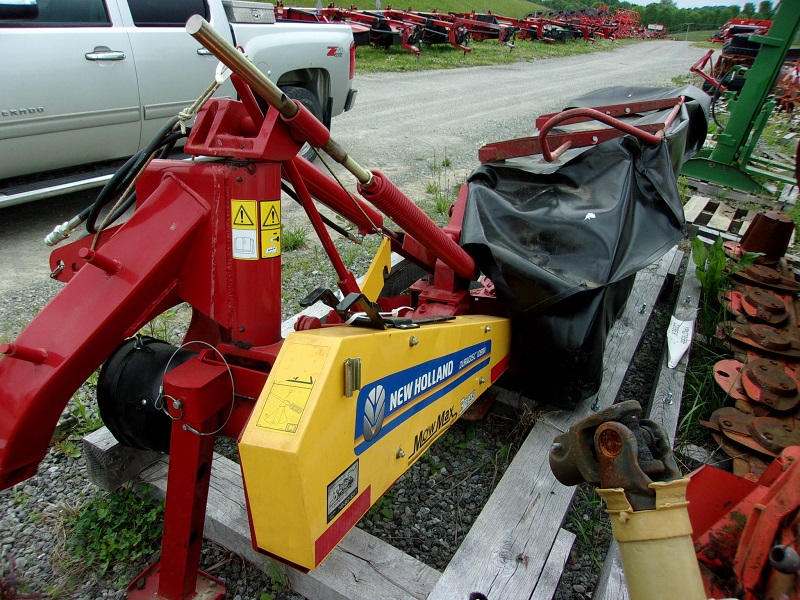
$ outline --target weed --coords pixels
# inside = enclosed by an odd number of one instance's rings
[[[270,562],[267,566],[265,573],[272,581],[274,589],[280,591],[287,590],[289,587],[289,581],[284,567],[280,564],[276,562]],[[273,599],[270,594],[262,594],[259,600],[265,600],[265,595],[268,600]]]
[[[55,445],[56,450],[67,456],[71,458],[78,458],[82,455],[79,447],[76,442],[71,439],[65,439],[58,441]]]
[[[22,580],[18,572],[16,561],[10,553],[6,552],[0,561],[0,600],[30,600],[43,598],[43,595],[39,593],[24,593],[27,586]]]
[[[440,462],[438,457],[434,454],[429,451],[423,455],[423,459],[427,462],[431,470],[432,474],[435,474],[442,470],[445,466],[444,462]]]
[[[293,228],[284,230],[282,226],[282,246],[283,250],[290,251],[305,247],[307,242],[308,230],[304,227]]]
[[[595,564],[599,567],[604,559],[605,552],[604,545],[599,542],[598,537],[610,538],[610,524],[604,510],[602,501],[594,488],[588,484],[582,484],[577,487],[575,501],[580,503],[580,510],[570,510],[565,523],[565,528],[575,534],[578,548],[583,553],[589,555]]]
[[[717,323],[723,320],[724,311],[720,302],[720,294],[727,290],[729,283],[729,276],[751,265],[761,255],[757,253],[746,253],[733,268],[727,271],[727,258],[723,249],[723,239],[718,237],[709,249],[699,238],[692,239],[693,257],[696,267],[696,274],[702,286],[701,307],[700,316],[702,331],[707,337],[711,337],[714,333]]]
[[[159,549],[162,534],[163,502],[153,503],[146,488],[140,489],[140,496],[129,487],[109,494],[97,494],[63,522],[66,533],[64,570],[74,576],[76,572],[83,574],[93,571],[102,576],[117,563],[128,564],[147,558]]]
[[[371,508],[369,513],[372,517],[377,519],[384,518],[388,520],[394,520],[394,515],[392,506],[397,494],[391,490],[386,492],[383,496],[381,496]]]

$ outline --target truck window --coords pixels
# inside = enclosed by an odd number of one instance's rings
[[[98,27],[111,25],[106,8],[103,0],[38,0],[39,14],[36,19],[20,21],[0,21],[0,27]]]
[[[160,0],[127,0],[134,23],[138,27],[183,27],[191,15],[198,14],[208,19],[208,11],[205,0],[171,0],[167,2]]]

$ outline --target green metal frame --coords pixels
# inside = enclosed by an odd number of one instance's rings
[[[769,32],[765,36],[751,35],[750,40],[761,43],[761,47],[751,68],[745,72],[745,83],[739,95],[728,102],[730,117],[724,130],[715,136],[716,144],[713,149],[704,148],[698,154],[683,165],[682,174],[696,178],[745,191],[760,193],[766,190],[753,176],[761,177],[794,184],[794,166],[751,156],[776,104],[770,92],[780,73],[781,67],[800,27],[800,2],[785,0],[780,4]]]

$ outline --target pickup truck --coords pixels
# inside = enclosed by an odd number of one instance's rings
[[[298,99],[329,127],[332,117],[352,108],[356,93],[352,86],[355,52],[350,26],[275,22],[272,4],[225,0],[38,0],[38,17],[31,20],[0,20],[0,56],[4,56],[3,83],[0,87],[0,208],[103,184],[113,171],[111,161],[129,157],[143,147],[167,119],[193,103],[213,81],[217,60],[185,32],[185,22],[192,14],[200,14],[228,40],[243,48],[254,64],[290,97]],[[214,94],[218,97],[233,97],[235,92],[229,81]]]

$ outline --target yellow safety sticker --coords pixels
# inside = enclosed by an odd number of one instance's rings
[[[290,434],[296,433],[302,417],[310,399],[328,354],[328,348],[320,346],[313,346],[285,344],[281,352],[281,360],[274,372],[275,378],[270,387],[256,423],[257,427]]]
[[[258,244],[258,203],[254,200],[231,200],[231,220],[233,251],[233,259],[254,260],[259,259]]]
[[[289,433],[295,433],[314,387],[305,382],[297,382],[285,381],[273,383],[268,396],[257,423],[257,427]]]
[[[261,239],[261,258],[274,258],[281,255],[281,223],[280,200],[275,201],[264,201],[260,202],[260,207],[261,219],[260,223]]]

